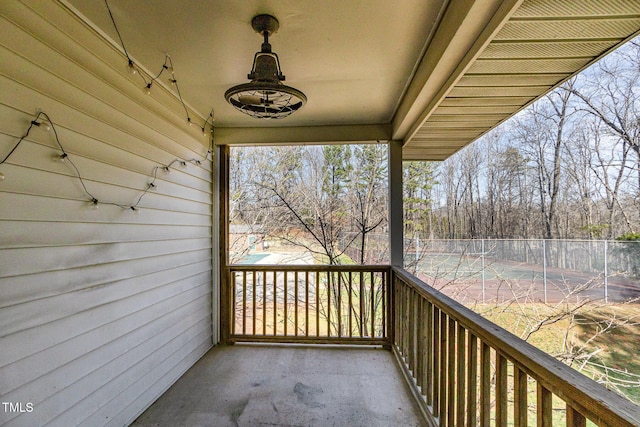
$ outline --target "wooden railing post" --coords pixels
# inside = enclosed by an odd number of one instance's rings
[[[221,342],[227,344],[231,343],[230,338],[232,331],[232,318],[233,310],[232,305],[231,282],[227,266],[229,262],[228,253],[228,235],[229,189],[229,146],[224,145],[218,147],[218,163],[219,169],[218,173],[219,203],[219,247],[218,249],[220,258],[218,264],[220,268],[219,274],[220,278],[219,290],[220,294],[220,338]]]
[[[386,322],[386,328],[387,342],[384,347],[390,351],[395,342],[396,320],[395,286],[395,280],[393,270],[389,267],[385,273],[386,290],[387,288],[386,297],[386,313],[387,317]]]

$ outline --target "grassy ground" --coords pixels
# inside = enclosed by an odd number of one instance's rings
[[[616,386],[609,386],[636,403],[640,405],[640,360],[638,356],[640,352],[640,305],[614,305],[590,312],[581,313],[577,318],[581,334],[578,338],[583,342],[595,337],[587,346],[589,350],[594,351],[602,349],[594,358],[601,366],[596,368],[590,376],[598,378],[607,375]],[[617,320],[618,326],[605,333],[597,334],[610,323],[613,319]]]
[[[525,304],[521,305],[512,304],[507,306],[483,305],[473,308],[494,322],[546,352],[561,359],[580,371],[640,405],[640,326],[640,304],[623,304],[592,306],[586,305],[581,307],[566,305]]]

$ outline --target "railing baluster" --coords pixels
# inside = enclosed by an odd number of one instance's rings
[[[415,317],[414,313],[415,305],[414,303],[416,299],[414,290],[410,289],[407,293],[407,317],[408,315],[407,324],[407,364],[410,370],[415,373]]]
[[[440,426],[443,427],[447,426],[447,409],[447,390],[448,386],[447,382],[448,378],[447,371],[448,363],[447,365],[448,353],[448,335],[447,331],[448,321],[448,317],[446,313],[440,310],[440,360],[439,364],[440,368],[440,386],[439,393],[441,397],[440,400]]]
[[[544,387],[539,381],[537,384],[537,427],[552,427],[552,396],[551,392]]]
[[[316,315],[316,337],[320,337],[320,305],[319,301],[320,293],[320,272],[316,270],[315,277],[315,299],[316,311],[315,309]]]
[[[566,410],[566,427],[586,427],[586,418],[576,410],[567,403]]]
[[[326,291],[327,297],[326,315],[327,323],[327,337],[331,337],[331,288],[333,281],[333,273],[329,272],[326,273],[327,279],[327,293]]]
[[[424,349],[425,337],[425,330],[424,326],[425,321],[424,316],[424,306],[425,302],[423,298],[417,298],[416,305],[417,303],[416,320],[418,326],[416,340],[416,370],[414,373],[414,377],[418,386],[423,389],[424,387],[424,365],[425,353]]]
[[[402,336],[401,332],[402,328],[402,288],[405,286],[403,282],[397,280],[394,284],[394,298],[396,306],[396,317],[394,325],[395,328],[394,333],[394,344],[398,347],[400,352],[402,352],[402,348],[401,344],[402,340]]]
[[[348,273],[348,310],[349,314],[348,321],[348,327],[349,331],[348,335],[350,338],[353,337],[352,326],[352,311],[353,307],[352,300],[352,273],[350,270]]]
[[[496,425],[499,427],[507,427],[507,420],[508,416],[507,411],[508,398],[507,381],[508,372],[507,371],[507,359],[502,356],[499,352],[496,352]]]
[[[408,312],[409,308],[409,295],[412,289],[408,287],[403,287],[403,309],[402,313],[403,321],[403,345],[405,360],[408,360],[409,346],[409,316]]]
[[[337,324],[337,333],[338,337],[342,337],[343,333],[342,326],[343,315],[342,298],[342,276],[341,272],[337,272],[337,291],[336,295],[337,299],[337,308],[336,312]]]
[[[419,367],[421,356],[418,349],[421,336],[422,325],[420,322],[419,309],[420,311],[420,300],[422,299],[417,292],[414,292],[412,296],[412,317],[414,318],[413,323],[412,334],[414,342],[413,343],[413,350],[412,350],[414,361],[414,378],[416,375],[420,368]]]
[[[401,353],[404,357],[403,333],[402,332],[404,328],[403,321],[404,302],[403,297],[404,293],[405,285],[404,283],[398,281],[395,288],[396,292],[396,298],[395,298],[397,306],[396,317],[396,328],[395,337],[396,343]]]
[[[375,301],[376,297],[375,286],[375,279],[374,272],[370,272],[371,292],[371,296],[370,300],[371,308],[371,336],[372,338],[376,337],[375,324]]]
[[[277,271],[273,270],[273,306],[274,304],[273,311],[273,336],[277,336],[277,310],[278,312],[277,305]]]
[[[440,389],[440,383],[442,380],[440,376],[440,354],[441,350],[440,333],[440,311],[437,307],[433,306],[433,333],[432,340],[433,354],[432,358],[433,362],[433,372],[432,370],[433,378],[432,384],[433,394],[433,413],[437,419],[440,415],[440,402],[441,398]]]
[[[246,305],[247,299],[247,273],[248,272],[244,271],[242,277],[243,275],[242,284],[243,288],[242,295],[242,330],[242,334],[246,336],[246,313],[247,309]]]
[[[514,422],[516,427],[527,427],[528,421],[528,397],[527,378],[527,374],[518,367],[514,365]]]
[[[387,285],[386,275],[383,271],[380,275],[381,302],[382,309],[381,310],[382,327],[381,336],[386,337],[388,336],[387,329],[387,309],[386,305],[387,303],[386,298],[386,294],[385,290]],[[372,277],[374,277],[374,273],[372,271]]]
[[[366,316],[364,308],[365,304],[364,281],[364,274],[361,270],[359,273],[359,308],[360,314],[359,329],[360,337],[365,337],[365,331],[364,333],[366,323],[368,316]]]
[[[237,288],[236,290],[237,284],[237,277],[235,272],[231,271],[230,273],[231,283],[232,304],[231,317],[231,330],[233,333],[237,333],[236,326],[237,328]]]
[[[305,336],[309,337],[309,272],[305,270]]]
[[[427,405],[431,405],[434,406],[433,395],[433,388],[434,382],[432,379],[434,375],[433,362],[434,344],[433,346],[434,334],[433,305],[429,302],[425,300],[425,310],[426,326],[425,330],[426,358],[426,367],[424,373],[424,377],[422,381],[423,385],[423,388],[427,388],[425,393]]]
[[[283,325],[283,335],[286,336],[288,335],[288,280],[287,269],[283,273],[283,308],[284,312]]]
[[[478,352],[478,346],[477,337],[469,331],[468,338],[468,351],[467,386],[467,427],[473,427],[477,426],[477,386]]]
[[[458,385],[457,383],[458,379],[456,373],[456,320],[448,316],[448,356],[448,365],[447,369],[448,373],[448,399],[447,397],[448,405],[447,404],[448,412],[448,425],[455,426],[456,415],[455,413],[457,408],[456,401],[456,392]]]
[[[480,370],[481,368],[480,378],[480,427],[490,427],[491,403],[491,365],[490,356],[491,350],[490,346],[483,342],[481,343],[480,362]]]
[[[295,336],[298,336],[299,323],[298,320],[298,301],[299,297],[298,282],[298,276],[299,272],[295,270],[294,275],[294,311],[295,309],[294,316]]]
[[[267,283],[266,285],[267,279],[267,271],[265,270],[261,273],[263,273],[262,277],[263,285],[263,291],[262,295],[263,301],[263,314],[262,318],[263,322],[263,331],[262,335],[266,337],[267,313]]]
[[[343,333],[342,326],[343,315],[342,298],[342,275],[340,271],[337,274],[338,279],[337,288],[337,317],[338,337],[342,337]]]
[[[456,421],[456,426],[464,426],[465,420],[465,400],[467,396],[465,387],[466,385],[465,366],[467,362],[466,355],[466,331],[462,325],[458,324],[457,339],[457,366],[456,383],[457,393],[456,397],[457,401],[457,407],[456,412],[457,416]]]
[[[252,317],[253,315],[252,322],[252,332],[254,335],[257,333],[256,326],[256,273],[255,269],[252,273]]]

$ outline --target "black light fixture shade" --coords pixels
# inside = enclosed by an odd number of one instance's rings
[[[278,119],[286,117],[303,107],[307,100],[305,95],[297,89],[282,84],[286,77],[282,74],[278,57],[271,49],[268,39],[269,35],[277,31],[279,24],[275,17],[268,15],[258,15],[252,19],[252,28],[264,36],[264,40],[261,51],[256,53],[254,57],[252,69],[248,76],[251,82],[234,86],[226,91],[225,98],[231,105],[240,111],[255,118],[270,119]]]

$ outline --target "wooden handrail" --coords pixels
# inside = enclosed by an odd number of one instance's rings
[[[392,271],[393,305],[396,312],[394,350],[404,364],[405,374],[413,377],[414,393],[420,394],[424,412],[435,426],[487,425],[492,407],[497,425],[507,425],[507,402],[513,399],[513,414],[515,425],[526,425],[528,407],[527,396],[528,377],[537,383],[537,411],[538,425],[551,425],[551,396],[555,395],[566,403],[566,426],[584,426],[587,419],[601,426],[640,426],[640,407],[618,395],[429,286],[403,269],[393,267]],[[507,365],[513,365],[513,391],[507,390]],[[490,372],[492,363],[495,367],[495,373]],[[491,386],[495,394],[491,398]]]
[[[327,272],[325,271],[344,272],[354,272],[389,271],[391,267],[388,265],[327,265],[311,264],[307,265],[303,264],[288,264],[284,265],[272,264],[234,264],[226,266],[229,269],[235,271],[316,271]]]

